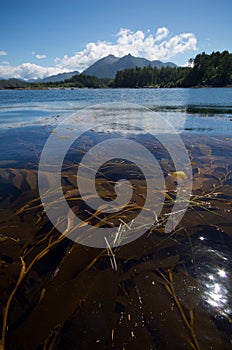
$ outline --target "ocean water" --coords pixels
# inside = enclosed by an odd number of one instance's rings
[[[172,89],[83,89],[33,90],[0,90],[0,103],[1,107],[14,106],[30,106],[34,107],[44,103],[48,106],[62,107],[67,108],[70,106],[76,108],[82,107],[86,105],[109,102],[128,102],[142,104],[151,106],[177,106],[184,107],[188,105],[203,106],[225,106],[232,107],[232,88],[212,88],[196,89],[192,88],[188,89]]]
[[[232,89],[204,89],[87,89],[32,91],[0,91],[0,304],[2,333],[6,350],[23,349],[179,349],[231,349],[232,343],[232,263]],[[47,155],[58,156],[63,144],[71,146],[63,160],[59,175],[62,193],[72,211],[88,225],[104,227],[118,227],[118,236],[132,232],[130,224],[143,209],[148,189],[154,192],[155,203],[150,203],[154,214],[160,201],[164,203],[158,217],[154,216],[151,227],[138,238],[123,246],[96,248],[75,243],[60,233],[56,226],[51,223],[42,204],[38,186],[38,169],[41,155],[47,140],[52,136],[55,141]],[[100,197],[108,204],[115,199],[118,180],[125,179],[130,181],[134,192],[131,201],[120,212],[120,216],[103,213],[87,205],[89,187],[87,182],[84,194],[79,191],[77,180],[77,171],[86,154],[99,143],[120,138],[142,144],[156,159],[161,171],[156,178],[162,177],[165,188],[157,191],[148,187],[143,171],[143,162],[140,158],[141,171],[135,162],[124,161],[121,157],[102,162],[95,178],[96,189]],[[169,218],[174,220],[175,202],[185,203],[188,198],[187,209],[179,224],[172,231],[166,232],[164,228]],[[179,148],[184,146],[189,160],[184,161],[180,180],[175,174]],[[51,197],[50,205],[57,214],[57,221],[61,223],[65,215],[59,208],[59,201]],[[187,187],[183,187],[182,198],[177,192],[182,180],[191,181],[191,198],[185,197]],[[48,163],[50,168],[43,174],[52,185],[55,181],[53,163]],[[87,174],[102,156],[101,147],[96,152],[87,168]],[[138,111],[134,104],[139,104],[147,108],[145,116]],[[81,131],[85,131],[77,141],[70,143],[69,139]],[[130,152],[136,160],[140,155],[136,148]],[[74,114],[72,124],[64,118]],[[108,102],[115,104],[106,110]],[[191,176],[187,171],[190,167]]]
[[[142,105],[162,114],[179,131],[198,132],[212,134],[227,134],[231,133],[232,120],[232,88],[206,88],[204,89],[94,89],[42,90],[4,90],[0,91],[0,128],[7,128],[31,125],[57,124],[57,118],[63,119],[71,114],[79,111],[85,107],[103,103],[134,103]]]

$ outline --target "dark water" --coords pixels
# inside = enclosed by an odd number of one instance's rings
[[[232,268],[231,264],[232,232],[232,150],[230,113],[221,113],[220,109],[231,108],[232,89],[208,89],[160,90],[86,90],[54,91],[0,91],[2,127],[0,133],[0,279],[2,344],[8,349],[196,349],[232,349]],[[188,210],[174,232],[165,233],[164,226],[175,200],[177,187],[174,164],[170,155],[159,143],[146,133],[130,131],[131,137],[148,148],[157,159],[162,169],[167,191],[163,209],[158,220],[143,236],[131,243],[111,250],[86,247],[72,242],[54,228],[47,217],[41,204],[37,184],[38,166],[41,152],[47,139],[54,131],[57,122],[70,112],[79,111],[84,105],[111,101],[124,101],[140,103],[151,106],[171,121],[176,120],[176,126],[189,153],[193,175],[193,188]],[[75,178],[78,164],[87,150],[105,138],[106,133],[103,129],[97,132],[93,130],[86,133],[80,141],[73,144],[64,162],[62,170],[62,188],[70,206],[77,215],[89,220],[92,214],[84,205],[76,186]],[[130,164],[122,163],[116,162],[104,165],[96,181],[100,195],[109,201],[115,195],[113,185],[121,175],[130,172],[130,179],[138,187],[133,199],[137,206],[143,206],[144,177]],[[114,117],[106,121],[112,124],[111,137],[119,136],[128,137],[123,130],[113,128]],[[140,128],[152,131],[153,126],[135,117],[134,124]],[[103,216],[93,216],[94,224],[102,224]],[[132,212],[122,213],[125,221],[133,216]],[[196,106],[198,110],[190,113],[185,110],[189,106]],[[211,107],[211,113],[199,109]]]

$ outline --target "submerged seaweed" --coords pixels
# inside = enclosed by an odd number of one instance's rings
[[[9,159],[1,164],[0,175],[1,179],[0,218],[0,262],[1,324],[1,349],[151,349],[227,349],[231,348],[232,312],[230,301],[232,296],[231,277],[231,259],[232,233],[231,213],[232,209],[232,155],[230,145],[224,140],[199,139],[197,143],[186,137],[186,145],[189,151],[193,169],[193,191],[188,210],[176,230],[168,234],[164,234],[164,226],[175,200],[176,177],[172,162],[160,148],[159,160],[165,175],[167,191],[161,195],[165,197],[165,205],[158,220],[148,232],[135,241],[123,247],[100,249],[86,247],[70,241],[53,227],[46,216],[38,194],[36,163],[29,163],[20,168],[20,162],[14,167],[14,160]],[[111,222],[119,227],[119,234],[126,234],[127,222],[144,204],[140,195],[145,181],[131,164],[118,163],[116,168],[108,163],[96,180],[98,190],[102,197],[109,200],[114,196],[113,186],[118,174],[128,168],[137,189],[132,206],[122,213],[120,223],[112,215]],[[65,196],[73,210],[84,219],[98,225],[105,225],[107,219],[96,212],[91,212],[84,206],[75,183],[76,167],[67,159],[62,175]]]

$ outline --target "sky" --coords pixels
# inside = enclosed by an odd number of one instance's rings
[[[151,60],[171,61],[179,65],[186,65],[189,59],[204,51],[208,53],[226,50],[232,52],[232,23],[231,19],[232,7],[231,0],[210,1],[206,0],[171,0],[133,0],[99,0],[95,1],[85,0],[0,0],[0,78],[8,78],[35,79],[59,73],[77,70],[81,72],[99,59],[110,54],[121,57],[129,53],[138,57],[144,57]]]

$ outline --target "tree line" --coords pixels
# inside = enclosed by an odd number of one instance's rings
[[[71,78],[60,82],[28,82],[13,78],[13,79],[4,80],[0,80],[0,89],[37,89],[60,88],[103,88],[112,87],[113,83],[113,79],[107,79],[98,78],[94,76],[79,74],[80,75],[75,75]]]
[[[4,80],[0,80],[0,88],[5,89],[24,88],[31,89],[64,88],[133,88],[156,87],[199,87],[208,86],[217,87],[232,86],[232,54],[227,51],[220,52],[212,52],[211,54],[207,54],[204,52],[189,60],[189,67],[162,67],[161,69],[149,66],[141,68],[137,67],[135,68],[122,70],[117,72],[115,79],[104,79],[82,74],[76,75],[69,79],[59,82],[46,82],[31,82],[31,83],[15,79]]]
[[[115,78],[114,83],[114,87],[127,88],[133,88],[156,87],[174,87],[181,86],[183,81],[187,75],[190,69],[179,67],[180,68],[163,67],[160,69],[153,67],[149,66],[141,68],[137,67],[132,69],[126,69],[122,71],[118,71]]]
[[[232,85],[232,54],[227,51],[223,51],[222,53],[218,52],[213,52],[209,55],[204,52],[196,56],[194,60],[192,59],[193,67],[188,73],[186,77],[183,82],[183,86],[198,86],[196,85],[207,86],[221,87],[225,86]]]
[[[210,54],[203,53],[199,54],[193,59],[189,59],[189,67],[163,67],[160,69],[154,68],[150,66],[142,68],[126,69],[123,71],[118,71],[114,83],[114,87],[140,88],[147,87],[185,87],[208,86],[217,87],[232,86],[232,54],[227,51],[223,51],[222,53],[218,52],[214,52]]]

